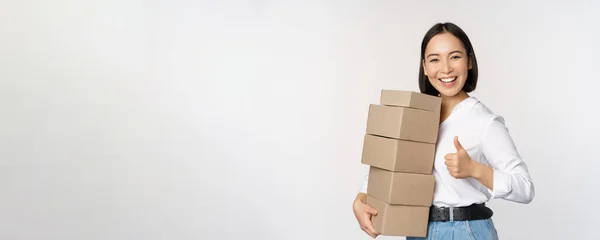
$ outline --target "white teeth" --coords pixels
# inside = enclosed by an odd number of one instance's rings
[[[448,83],[453,81],[457,78],[455,77],[453,78],[445,78],[439,79],[443,82]]]

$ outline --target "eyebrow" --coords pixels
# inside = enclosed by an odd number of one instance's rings
[[[448,54],[450,55],[455,53],[459,53],[464,54],[462,51],[458,50],[453,50],[455,51],[452,51]],[[426,59],[427,58],[428,58],[432,56],[439,56],[439,54],[435,53],[434,53],[427,55]]]

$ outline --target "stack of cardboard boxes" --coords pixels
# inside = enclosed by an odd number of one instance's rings
[[[361,162],[369,166],[369,179],[367,189],[367,203],[378,210],[378,214],[371,219],[376,230],[383,235],[392,236],[406,236],[425,237],[427,232],[429,209],[433,201],[434,179],[432,174],[436,143],[438,134],[441,105],[441,98],[411,91],[389,90],[381,90],[380,104],[373,104],[369,106],[368,117]]]

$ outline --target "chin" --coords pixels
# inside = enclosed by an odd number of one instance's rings
[[[449,91],[443,92],[444,91],[440,92],[440,95],[446,97],[453,97],[457,95],[460,91],[455,91],[447,92]]]
[[[442,97],[443,96],[448,97],[452,97],[458,95],[461,91],[462,88],[451,88],[451,89],[441,86],[437,86],[436,88]]]

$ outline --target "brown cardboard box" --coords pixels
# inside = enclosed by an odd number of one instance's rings
[[[425,110],[435,112],[440,112],[441,108],[441,98],[439,97],[429,95],[410,91],[398,90],[387,90],[385,89],[381,91],[380,104],[383,105],[393,106],[406,107]]]
[[[392,204],[419,206],[423,206],[428,207],[432,205],[435,180],[433,175],[429,174],[421,174],[397,172],[393,172],[371,166],[369,170],[369,177],[367,189],[367,194],[387,203]]]
[[[409,108],[371,104],[369,108],[366,131],[368,134],[392,138],[404,140],[408,140],[420,142],[432,143],[436,143],[438,134],[439,127],[440,113],[417,109]]]
[[[378,211],[377,215],[372,216],[371,220],[376,231],[386,236],[426,237],[428,228],[429,212],[429,207],[417,206],[394,205],[386,203],[367,194],[367,203]]]
[[[441,105],[441,98],[411,91],[393,90],[381,90],[380,105],[373,104],[369,105],[368,117],[362,155],[362,164],[370,165],[367,192],[367,203],[378,210],[378,214],[372,217],[375,229],[383,235],[394,236],[406,236],[425,237],[427,233],[429,213],[429,208],[432,204],[435,180],[432,174],[436,142],[438,136]]]
[[[361,162],[364,164],[395,172],[403,172],[427,174],[432,174],[435,151],[435,144],[410,141],[400,140],[365,134]]]

